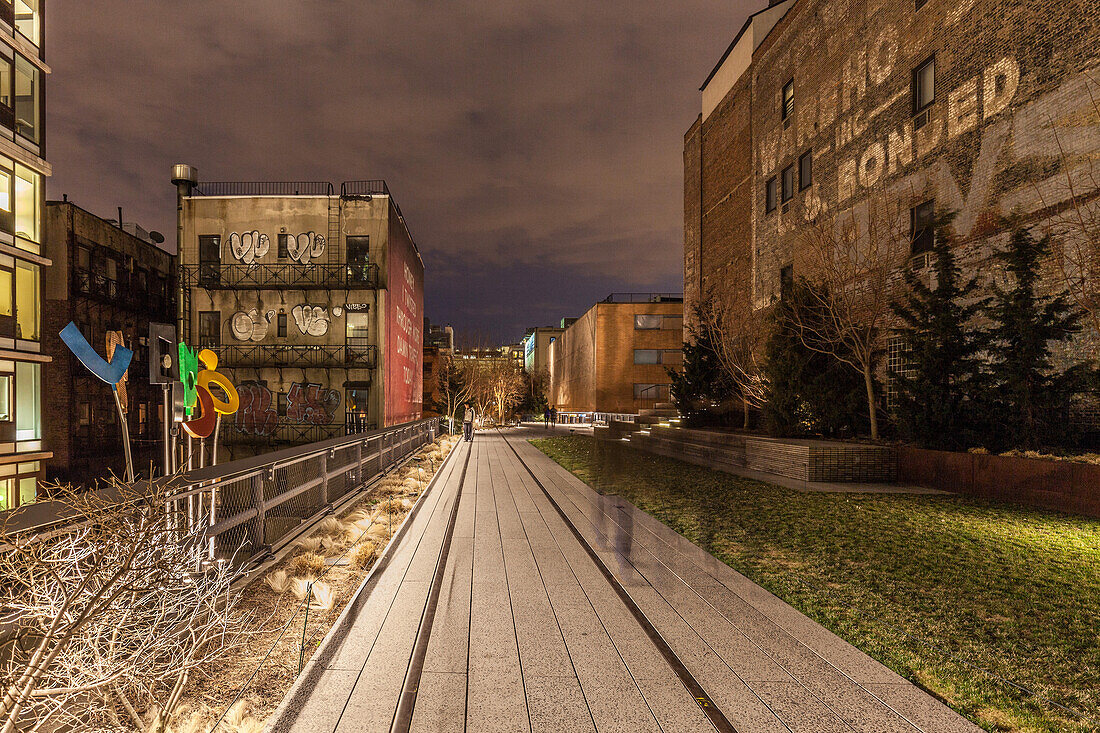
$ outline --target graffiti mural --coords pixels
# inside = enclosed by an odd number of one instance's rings
[[[238,311],[230,319],[231,332],[234,338],[241,341],[260,342],[266,337],[271,321],[274,319],[275,313],[272,309],[265,314],[260,313],[257,308],[252,308],[247,311]]]
[[[261,436],[271,436],[275,431],[278,420],[278,415],[271,391],[263,384],[253,381],[241,383],[237,388],[240,402],[234,425],[237,431],[250,435]]]
[[[299,330],[303,334],[314,336],[323,336],[329,331],[330,321],[327,310],[322,307],[305,304],[295,306],[292,310],[292,316]]]
[[[336,390],[323,388],[319,383],[292,383],[291,389],[287,396],[287,416],[288,420],[303,424],[329,424],[333,422],[336,410],[339,406],[341,401],[340,393]]]
[[[229,235],[229,248],[232,255],[238,262],[247,265],[252,265],[265,256],[270,250],[270,241],[267,235],[254,230],[248,232],[240,233],[234,232]]]
[[[309,264],[312,259],[320,257],[324,253],[326,245],[326,240],[324,236],[311,231],[299,234],[295,237],[288,237],[287,248],[288,254],[292,260],[301,264]]]

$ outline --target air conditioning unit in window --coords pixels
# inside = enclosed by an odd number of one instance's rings
[[[921,128],[929,122],[930,114],[930,110],[925,110],[914,117],[914,129],[916,130]]]
[[[784,203],[782,207],[782,213],[786,214],[789,213],[790,209],[790,204],[788,203]]]

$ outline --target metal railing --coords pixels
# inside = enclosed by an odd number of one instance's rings
[[[218,345],[200,344],[201,348],[207,348],[218,354],[219,364],[228,367],[260,367],[271,366],[308,368],[313,367],[327,367],[372,369],[377,366],[377,345],[270,345],[264,344],[242,345]]]
[[[201,183],[192,189],[192,195],[197,196],[294,196],[298,195],[331,196],[335,193],[333,184],[326,181],[263,181],[259,182],[241,181],[216,181]]]
[[[683,293],[668,292],[662,293],[651,292],[645,293],[639,293],[630,292],[626,293],[610,293],[601,303],[650,303],[673,302],[683,302]]]
[[[391,195],[385,180],[377,179],[369,180],[348,181],[341,183],[340,192],[340,197],[352,197],[376,195]]]
[[[151,315],[164,316],[168,313],[168,302],[165,296],[141,289],[133,287],[133,283],[112,279],[101,273],[75,267],[71,271],[71,291],[114,305],[146,311]]]
[[[356,264],[310,264],[306,265],[274,264],[234,265],[204,264],[181,267],[184,288],[201,287],[209,290],[220,289],[283,289],[377,289],[379,285],[379,266],[373,263]]]
[[[255,445],[259,446],[282,445],[300,445],[327,440],[345,435],[346,427],[344,423],[294,423],[280,422],[263,434],[239,431],[232,427],[225,431],[223,439],[226,445]]]
[[[192,471],[166,479],[158,479],[170,493],[169,509],[189,524],[206,527],[214,556],[245,561],[255,560],[297,537],[299,529],[333,510],[335,504],[376,477],[386,473],[421,446],[434,440],[438,432],[438,417],[369,432],[330,439]],[[46,500],[1,513],[0,520],[9,532],[62,532],[71,520],[64,515],[64,505]],[[107,499],[118,494],[108,489],[101,492]]]

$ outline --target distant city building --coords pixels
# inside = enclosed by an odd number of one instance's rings
[[[236,456],[289,444],[301,444],[418,419],[422,414],[423,302],[423,263],[402,214],[383,180],[346,182],[337,190],[327,182],[198,183],[191,166],[177,166],[173,176],[179,192],[181,238],[179,330],[187,344],[217,351],[222,370],[232,376],[242,402],[223,438]]]
[[[47,73],[43,40],[43,9],[41,0],[0,0],[0,511],[35,500],[43,462],[52,455],[43,441],[42,410],[42,365],[50,361],[41,348],[40,296],[41,269],[52,263],[42,254],[44,189],[43,179],[53,171],[44,154],[45,126],[44,78]]]
[[[431,324],[428,318],[424,318],[424,342],[426,346],[430,345],[445,350],[454,351],[454,332],[452,326],[446,325]]]
[[[549,404],[566,413],[608,413],[635,414],[640,409],[653,407],[657,402],[669,402],[670,379],[666,370],[682,366],[683,297],[679,294],[654,293],[650,294],[614,294],[596,304],[567,328],[549,346],[550,386],[547,397]]]
[[[549,369],[550,344],[564,333],[564,327],[535,327],[528,330],[521,342],[524,354],[524,369],[530,374],[546,373]]]
[[[134,352],[123,391],[136,475],[151,476],[151,466],[161,469],[163,400],[160,385],[149,385],[148,338],[150,322],[174,324],[176,310],[175,257],[158,247],[147,231],[128,221],[122,225],[103,219],[67,201],[46,203],[45,252],[53,262],[43,277],[43,343],[55,360],[45,366],[44,425],[46,440],[55,455],[45,464],[45,479],[87,486],[110,475],[125,476],[125,459],[114,401],[110,388],[83,367],[60,340],[58,333],[72,320],[95,349],[105,355],[107,342],[112,338]]]

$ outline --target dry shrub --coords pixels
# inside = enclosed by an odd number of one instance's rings
[[[317,534],[324,535],[337,535],[343,533],[343,524],[337,517],[329,517],[319,523],[317,530]]]
[[[362,570],[369,568],[375,559],[378,549],[377,545],[373,541],[365,540],[357,545],[350,554],[350,560],[353,565]]]
[[[291,575],[316,575],[322,572],[325,567],[325,557],[319,554],[313,553],[306,553],[295,557],[289,562],[287,568]]]
[[[246,700],[239,700],[228,711],[222,723],[223,728],[230,733],[262,733],[264,726],[264,722],[251,717]]]
[[[324,582],[317,582],[313,584],[312,593],[312,600],[310,604],[310,609],[315,611],[328,612],[334,608],[336,603],[336,594],[328,584]]]
[[[265,584],[274,592],[281,595],[290,589],[290,579],[284,570],[275,570],[264,577]]]
[[[323,541],[323,537],[317,535],[313,535],[308,537],[301,538],[292,543],[295,549],[307,552],[318,552],[322,549]]]
[[[379,505],[379,509],[383,512],[392,514],[405,513],[412,507],[412,502],[406,498],[396,497],[384,502]]]
[[[412,492],[419,492],[421,488],[421,483],[418,477],[412,476],[404,480],[403,484],[406,490]]]
[[[311,584],[317,580],[313,577],[294,577],[291,582],[291,592],[300,600],[304,600],[309,593]]]
[[[383,515],[379,517],[379,521],[371,527],[366,536],[374,542],[384,544],[388,542],[390,537],[390,528],[387,522],[387,515]],[[396,521],[392,523],[396,525]]]
[[[192,710],[185,705],[180,707],[179,712],[175,715],[176,719],[174,723],[167,727],[165,733],[205,733],[208,729],[208,713],[202,710]]]

